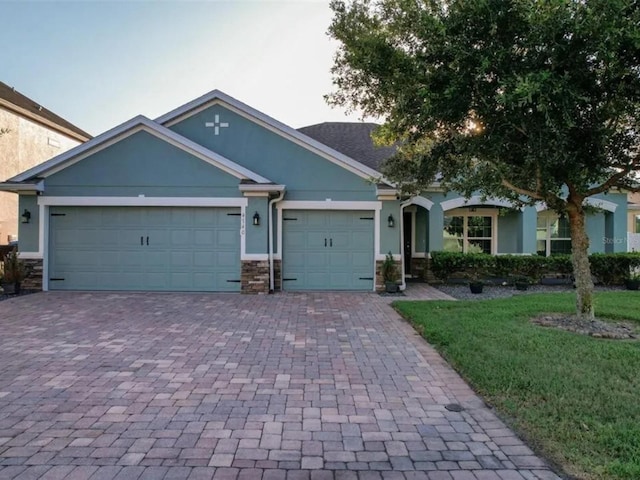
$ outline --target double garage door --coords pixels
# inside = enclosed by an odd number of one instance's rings
[[[374,285],[374,212],[365,211],[285,210],[283,214],[283,233],[282,284],[284,290],[372,290]]]
[[[135,290],[158,291],[240,291],[240,208],[126,207],[50,207],[49,288],[53,290]]]

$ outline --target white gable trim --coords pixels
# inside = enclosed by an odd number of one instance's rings
[[[237,114],[297,144],[363,178],[377,182],[382,182],[395,185],[383,177],[381,173],[305,135],[290,127],[218,90],[214,90],[202,96],[157,118],[155,122],[169,127],[216,104],[220,104]]]
[[[429,211],[430,211],[432,207],[434,204],[434,202],[424,197],[420,196],[415,196],[410,199],[408,205],[417,205],[422,207]]]
[[[443,211],[446,211],[457,208],[474,205],[487,205],[499,207],[513,208],[517,208],[514,204],[506,200],[488,197],[484,200],[484,202],[480,196],[473,196],[467,199],[462,197],[444,201],[440,203]]]
[[[212,165],[241,180],[252,180],[258,183],[270,183],[269,180],[202,146],[158,124],[143,116],[137,116],[97,137],[16,176],[11,181],[20,182],[35,176],[41,176],[46,177],[62,170],[140,131],[144,131]]]

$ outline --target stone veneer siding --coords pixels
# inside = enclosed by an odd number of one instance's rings
[[[265,294],[269,293],[269,260],[263,260],[256,261],[252,260],[243,260],[241,267],[241,293],[246,294]]]
[[[381,267],[384,261],[385,260],[376,260],[376,271],[375,284],[375,288],[377,292],[381,292],[385,290],[384,281],[381,272]],[[398,272],[402,272],[402,264],[400,260],[395,261],[398,271]]]
[[[24,259],[23,262],[25,266],[26,275],[25,279],[21,283],[21,288],[27,290],[35,290],[40,291],[42,290],[43,270],[43,259]]]
[[[282,261],[280,260],[274,259],[274,290],[277,291],[282,291]]]

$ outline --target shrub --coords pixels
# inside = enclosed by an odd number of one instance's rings
[[[640,268],[640,253],[634,252],[632,253],[591,254],[589,258],[592,274],[601,282],[606,285],[616,285],[623,284],[625,279],[629,277],[630,272]]]
[[[431,252],[431,270],[436,278],[446,281],[454,274],[462,274],[468,277],[476,279],[480,278],[484,275],[503,277],[511,276],[526,277],[535,282],[539,281],[542,276],[548,274],[557,274],[570,275],[573,270],[571,255],[562,254],[545,257],[534,255],[502,255],[494,256],[486,254],[450,252]],[[630,272],[640,269],[640,253],[632,253],[593,254],[589,256],[592,273],[605,285],[623,284],[625,279],[629,277]]]

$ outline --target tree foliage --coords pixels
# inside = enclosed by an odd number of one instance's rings
[[[543,202],[556,211],[568,215],[571,226],[576,277],[585,281],[582,293],[589,296],[587,241],[584,225],[585,198],[619,188],[638,192],[640,111],[640,2],[628,0],[354,0],[349,2],[334,0],[331,5],[335,15],[329,33],[341,43],[332,70],[337,90],[327,97],[330,103],[362,111],[386,120],[376,135],[379,142],[401,142],[398,154],[384,165],[384,173],[409,192],[420,191],[437,179],[444,187],[469,196],[474,192],[508,199],[519,204]]]

